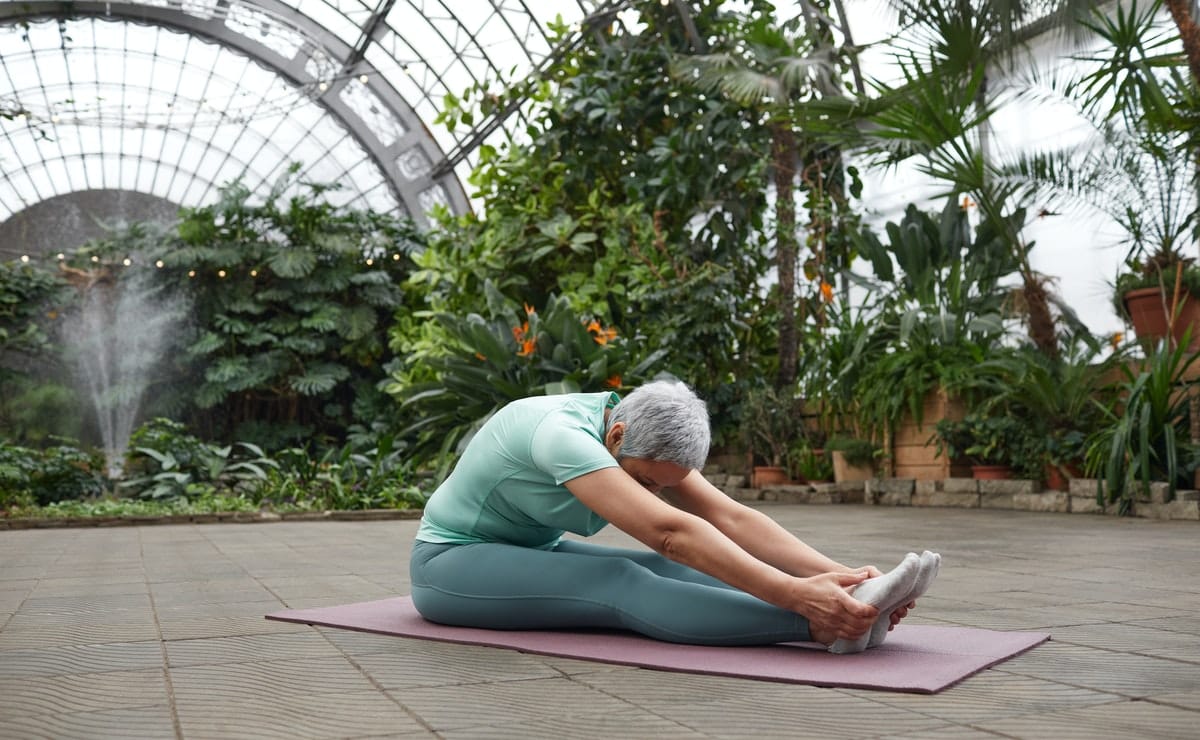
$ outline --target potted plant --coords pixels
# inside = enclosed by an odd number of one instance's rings
[[[1163,341],[1144,363],[1123,363],[1119,365],[1121,376],[1111,403],[1104,410],[1104,423],[1086,439],[1086,471],[1101,479],[1100,502],[1116,504],[1120,513],[1130,513],[1138,487],[1149,488],[1151,482],[1166,481],[1172,498],[1179,483],[1186,482],[1187,460],[1196,452],[1187,442],[1189,393],[1179,390],[1186,387],[1185,377],[1200,355],[1188,351],[1182,342],[1174,346]],[[1184,335],[1185,342],[1190,339],[1190,332]]]
[[[828,441],[825,448],[831,462],[835,482],[868,480],[875,476],[875,460],[880,451],[877,445],[869,440],[846,436],[833,436]]]
[[[1084,70],[1063,86],[1067,100],[1078,107],[1082,121],[1093,127],[1092,139],[1069,149],[1024,157],[1005,173],[1021,177],[1030,191],[1047,195],[1052,202],[1083,203],[1107,214],[1126,235],[1127,251],[1115,283],[1113,302],[1119,316],[1126,319],[1149,350],[1164,335],[1179,339],[1185,328],[1200,320],[1200,271],[1193,262],[1199,203],[1195,186],[1198,132],[1196,123],[1200,105],[1194,73],[1188,69],[1188,56],[1177,53],[1181,32],[1185,47],[1200,41],[1189,14],[1186,23],[1191,30],[1163,28],[1160,2],[1123,7],[1113,17],[1100,7],[1082,24],[1102,42],[1094,53],[1076,58]]]
[[[971,463],[973,477],[977,479],[1005,479],[1013,477],[1013,470],[1029,447],[1024,423],[1006,414],[989,414],[973,412],[960,421],[942,420],[937,426],[938,450],[951,459],[964,457]]]
[[[790,450],[797,440],[804,437],[804,428],[797,401],[791,394],[768,387],[749,389],[742,403],[739,435],[741,443],[748,456],[752,471],[751,485],[757,488],[765,485],[785,483],[789,479],[787,467]]]

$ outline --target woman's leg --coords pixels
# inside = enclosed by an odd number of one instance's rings
[[[453,625],[503,629],[605,628],[628,629],[663,641],[711,645],[755,645],[810,640],[807,620],[798,614],[780,609],[738,590],[659,575],[646,565],[662,569],[656,559],[639,557],[643,565],[619,551],[611,556],[600,551],[616,548],[578,547],[578,542],[554,552],[494,543],[444,545],[416,542],[411,561],[413,600],[418,611],[431,621]]]
[[[650,550],[638,550],[605,546],[574,540],[562,540],[553,551],[604,557],[621,557],[626,558],[646,568],[656,575],[675,580],[729,589],[734,588],[713,577],[689,567],[671,560]]]

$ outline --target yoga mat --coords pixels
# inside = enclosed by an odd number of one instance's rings
[[[1049,638],[1047,633],[1005,632],[972,628],[900,624],[883,645],[857,654],[833,655],[814,643],[789,643],[758,647],[717,647],[678,645],[619,631],[512,631],[443,626],[426,621],[416,611],[409,596],[320,608],[285,610],[266,615],[268,619],[406,637],[481,646],[507,648],[523,652],[635,666],[652,669],[804,684],[825,687],[847,687],[933,694],[973,674],[1034,647]]]

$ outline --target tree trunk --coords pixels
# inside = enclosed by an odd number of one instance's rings
[[[1164,3],[1169,11],[1179,31],[1184,51],[1188,61],[1188,65],[1194,82],[1200,83],[1200,29],[1197,25],[1191,11],[1191,0],[1165,0]]]
[[[786,124],[774,124],[772,134],[772,159],[776,197],[776,258],[779,295],[779,364],[776,388],[783,389],[795,384],[797,373],[798,335],[796,316],[796,267],[797,257],[794,192],[795,170],[797,154],[795,135]]]

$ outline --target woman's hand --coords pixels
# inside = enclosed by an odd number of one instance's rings
[[[878,609],[852,598],[848,589],[868,579],[868,571],[864,569],[853,573],[830,572],[803,579],[802,602],[796,610],[809,620],[811,637],[815,641],[828,645],[839,639],[856,639],[872,627],[878,614]]]

